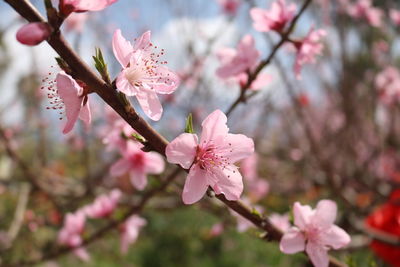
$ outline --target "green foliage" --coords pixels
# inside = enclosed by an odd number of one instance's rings
[[[192,115],[190,112],[186,120],[185,127],[185,133],[192,133],[192,134],[196,132],[194,131],[193,126],[193,120]]]
[[[99,72],[102,78],[106,83],[111,84],[111,80],[108,72],[107,65],[105,62],[103,55],[100,48],[96,48],[95,51],[95,56],[93,56],[94,61],[96,70]]]

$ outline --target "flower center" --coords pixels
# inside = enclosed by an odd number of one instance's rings
[[[209,170],[215,167],[220,167],[223,169],[229,164],[228,159],[218,153],[216,146],[212,145],[208,145],[204,147],[198,146],[197,147],[196,151],[197,151],[194,163],[199,165],[201,169],[205,170]]]

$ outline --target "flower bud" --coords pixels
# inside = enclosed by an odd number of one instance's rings
[[[35,23],[30,23],[23,26],[19,29],[16,35],[17,40],[21,43],[26,45],[33,46],[38,44],[47,39],[51,33],[51,29],[47,23],[39,22],[33,22]]]

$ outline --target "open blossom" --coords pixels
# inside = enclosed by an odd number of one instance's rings
[[[81,236],[84,230],[86,219],[84,211],[79,210],[74,213],[68,213],[65,218],[63,227],[60,231],[58,235],[58,243],[67,247],[74,248],[73,253],[82,260],[87,261],[91,258],[85,249],[85,248],[81,247],[83,241]]]
[[[333,224],[336,217],[337,211],[336,203],[330,200],[322,200],[318,202],[317,206],[314,210],[308,205],[303,206],[298,202],[295,203],[293,208],[294,220],[294,224],[297,226],[292,227],[286,232],[284,234],[280,242],[280,249],[283,253],[292,254],[303,251],[306,251],[313,265],[317,267],[328,267],[329,263],[329,259],[327,251],[332,248],[334,249],[338,249],[343,247],[350,243],[350,236],[341,228]]]
[[[239,2],[242,0],[217,0],[217,1],[222,8],[225,13],[229,15],[236,15],[238,9],[241,3]]]
[[[224,79],[230,77],[238,75],[254,68],[256,65],[260,55],[259,51],[255,47],[255,43],[254,38],[250,35],[245,35],[240,41],[238,45],[236,50],[231,48],[224,48],[219,51],[218,52],[217,56],[221,62],[222,66],[218,68],[216,72],[219,77]]]
[[[379,97],[382,102],[388,105],[396,103],[400,100],[400,73],[398,69],[392,66],[387,66],[384,70],[379,73],[375,78],[375,85],[379,93]]]
[[[326,34],[325,30],[320,29],[315,31],[312,27],[307,35],[303,40],[294,42],[295,47],[297,51],[294,67],[294,71],[297,79],[301,79],[301,68],[303,64],[310,63],[315,63],[315,57],[321,54],[323,49],[323,45],[321,42],[321,38],[325,36]]]
[[[116,2],[118,0],[95,0],[97,1],[89,0],[60,0],[59,3],[59,7],[60,11],[64,16],[68,16],[70,13],[75,12],[98,11],[99,11]]]
[[[121,236],[121,252],[125,254],[126,253],[128,252],[129,245],[133,244],[137,239],[138,238],[140,229],[147,224],[146,220],[142,218],[137,215],[132,215],[134,216],[129,217],[126,221],[122,227]]]
[[[392,9],[390,9],[389,14],[390,18],[392,21],[396,26],[400,26],[400,10]]]
[[[158,174],[163,172],[165,166],[163,158],[158,153],[154,152],[145,152],[140,149],[144,146],[137,142],[131,141],[127,143],[126,148],[122,150],[122,154],[123,158],[120,159],[115,163],[111,166],[110,172],[112,176],[120,176],[129,173],[130,179],[133,186],[139,190],[143,190],[147,184],[147,174]]]
[[[243,159],[251,155],[254,151],[254,144],[252,139],[240,134],[228,134],[229,129],[226,124],[228,119],[222,111],[216,110],[207,117],[202,123],[202,133],[199,141],[196,134],[183,133],[167,145],[166,152],[167,160],[171,163],[178,164],[184,168],[190,170],[184,186],[182,197],[184,204],[191,204],[200,200],[210,185],[217,194],[224,194],[228,200],[238,200],[243,190],[243,183],[241,175],[234,163]]]
[[[113,38],[113,51],[115,56],[123,68],[122,72],[118,75],[116,83],[118,90],[129,96],[136,96],[137,99],[145,114],[151,119],[156,121],[160,119],[163,111],[161,104],[158,98],[157,94],[172,94],[178,86],[180,81],[179,77],[173,72],[164,66],[165,61],[161,62],[158,58],[164,53],[162,48],[160,55],[152,52],[153,45],[150,41],[151,31],[146,32],[135,42],[134,46],[122,36],[120,29],[115,31]]]
[[[37,45],[48,38],[50,36],[51,32],[50,26],[46,23],[42,22],[32,22],[34,23],[30,23],[23,26],[18,30],[16,34],[16,38],[20,43],[31,46]]]
[[[289,216],[290,215],[286,214],[281,215],[277,213],[272,213],[268,218],[273,225],[284,233],[288,231],[289,230],[291,226],[289,220]]]
[[[253,20],[253,27],[258,31],[263,32],[267,32],[271,30],[275,31],[280,32],[284,29],[288,22],[292,20],[295,14],[296,9],[296,5],[292,3],[293,4],[286,5],[285,0],[279,0],[272,3],[270,10],[267,10],[259,8],[253,8],[250,10],[250,14]]]
[[[111,215],[117,206],[118,202],[121,197],[121,191],[117,189],[113,189],[108,195],[101,195],[95,199],[93,203],[89,205],[88,205],[83,209],[88,217],[95,218],[102,218]]]
[[[389,235],[395,238],[400,239],[400,205],[398,204],[400,200],[400,189],[395,189],[391,194],[389,199],[386,203],[379,207],[373,212],[368,216],[365,222],[367,227],[374,231],[378,231],[382,235]],[[381,258],[391,266],[396,267],[400,266],[400,246],[393,245],[377,240],[373,240],[370,245],[371,249]]]
[[[372,6],[372,1],[370,0],[358,0],[358,2],[354,4],[347,7],[348,14],[353,17],[359,19],[364,19],[372,26],[376,27],[380,27],[382,23],[382,19],[383,13],[379,8],[376,8]]]
[[[63,71],[60,71],[56,77],[56,83],[57,89],[53,89],[53,93],[50,93],[48,96],[51,100],[50,104],[53,105],[53,109],[59,110],[64,108],[67,120],[62,133],[66,134],[72,130],[74,125],[79,117],[88,127],[91,121],[91,116],[89,102],[87,94],[85,94],[83,87],[78,84],[71,76],[67,74]]]
[[[247,194],[250,199],[254,202],[256,202],[263,198],[268,193],[269,189],[269,182],[264,179],[259,177],[257,173],[258,156],[255,152],[254,154],[242,161],[240,168],[242,174],[245,180]]]

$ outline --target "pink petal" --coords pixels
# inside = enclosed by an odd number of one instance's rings
[[[88,128],[91,122],[91,116],[89,100],[87,100],[86,104],[82,106],[81,111],[80,109],[79,117],[85,124],[87,128]]]
[[[242,177],[236,166],[230,165],[225,167],[221,170],[220,168],[214,168],[212,171],[216,178],[217,178],[216,187],[212,185],[217,194],[223,193],[227,199],[233,201],[239,200],[241,195],[243,191],[243,182]]]
[[[155,121],[158,121],[161,117],[163,110],[163,109],[157,95],[154,91],[147,90],[143,90],[139,91],[136,97],[145,114],[151,119]]]
[[[229,129],[226,124],[227,122],[227,118],[225,114],[221,111],[217,109],[206,117],[206,118],[202,123],[202,132],[200,142],[201,146],[202,145],[211,141],[212,141],[216,144],[219,144],[228,133]]]
[[[200,200],[203,196],[207,190],[208,186],[206,175],[207,175],[206,171],[202,170],[199,166],[195,165],[190,169],[190,170],[186,180],[185,183],[182,195],[182,199],[185,204],[192,204]]]
[[[131,167],[131,165],[129,161],[124,158],[120,159],[111,166],[110,171],[111,176],[116,177],[123,175],[127,173]]]
[[[299,203],[300,202],[295,202],[294,206],[293,207],[294,220],[294,224],[300,228],[300,230],[305,230],[310,222],[311,218],[312,217],[314,213],[310,206],[306,205],[304,206]]]
[[[179,76],[172,71],[167,68],[163,66],[159,66],[157,69],[157,76],[159,76],[156,83],[151,83],[152,87],[157,93],[162,94],[170,94],[174,92],[179,85],[180,81],[180,80]]]
[[[121,92],[128,96],[134,96],[138,93],[138,89],[131,85],[129,81],[126,79],[125,74],[126,70],[124,70],[118,75],[116,83],[116,86],[120,92]]]
[[[91,0],[79,0],[75,6],[75,10],[79,12],[86,11],[99,11],[103,9],[117,1],[118,0],[99,0],[95,1]]]
[[[306,251],[311,261],[315,267],[328,267],[329,265],[329,259],[328,255],[327,250],[324,249],[324,247],[318,244],[309,241],[306,246]]]
[[[252,139],[245,136],[246,135],[238,134],[228,134],[224,141],[224,146],[223,146],[219,149],[220,153],[224,155],[229,161],[229,162],[233,163],[251,156],[254,152],[254,143]]]
[[[155,152],[147,152],[146,155],[145,171],[148,173],[153,174],[158,174],[163,172],[165,167],[165,163],[163,157],[159,154]]]
[[[63,102],[64,102],[67,122],[63,130],[64,135],[65,134],[71,131],[74,125],[78,118],[82,104],[83,98],[79,97],[79,94],[82,89],[75,80],[63,71],[62,71],[57,74],[56,79],[58,93]]]
[[[49,37],[51,33],[51,29],[47,23],[39,22],[35,22],[24,25],[20,28],[16,34],[16,39],[21,43],[26,45],[33,46],[38,44],[45,40]]]
[[[143,190],[146,187],[147,183],[147,176],[145,172],[139,169],[135,169],[135,170],[130,172],[130,180],[132,184],[135,188],[139,190]]]
[[[306,250],[305,249],[305,241],[306,241],[304,236],[298,228],[294,227],[292,227],[286,232],[284,234],[280,242],[280,250],[284,253],[288,254],[292,254]]]
[[[151,33],[150,31],[147,31],[141,35],[136,41],[133,49],[136,50],[140,50],[147,49],[149,47],[150,43]]]
[[[167,145],[166,150],[167,161],[171,163],[178,164],[183,168],[189,169],[193,162],[196,155],[196,149],[198,141],[198,138],[196,134],[183,133],[176,138],[170,143]]]
[[[337,212],[337,206],[335,202],[330,200],[322,200],[320,201],[319,201],[315,210],[315,213],[312,219],[312,223],[313,223],[324,228],[329,227],[333,224],[336,218]]]
[[[341,228],[335,225],[332,225],[328,230],[321,233],[320,238],[322,244],[331,247],[335,249],[338,249],[343,247],[349,244],[351,240],[350,236]]]
[[[74,248],[73,252],[79,259],[85,262],[88,262],[90,260],[90,256],[86,250],[85,248],[80,247],[75,249]]]
[[[121,66],[125,68],[128,64],[130,59],[130,54],[132,53],[133,49],[133,48],[130,42],[128,41],[123,37],[120,29],[117,29],[114,33],[112,43],[113,51],[115,56],[121,65]]]

